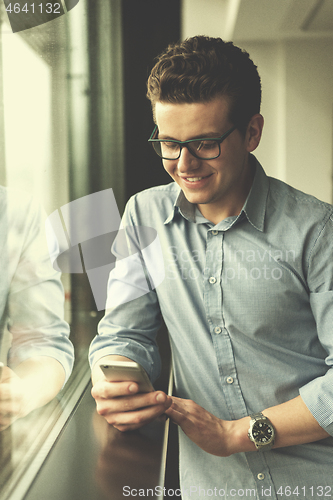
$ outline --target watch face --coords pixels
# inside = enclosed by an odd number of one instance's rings
[[[266,444],[270,442],[272,440],[273,436],[273,431],[270,425],[265,422],[259,421],[254,424],[253,427],[252,431],[252,435],[256,442],[260,444]]]

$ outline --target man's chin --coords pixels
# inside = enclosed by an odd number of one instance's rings
[[[186,199],[191,203],[197,205],[204,205],[209,203],[210,201],[208,198],[201,195],[190,193],[189,193],[185,190],[183,190],[183,193]]]

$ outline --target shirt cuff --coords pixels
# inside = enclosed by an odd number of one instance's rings
[[[154,359],[150,352],[148,352],[143,348],[127,344],[126,346],[110,346],[102,348],[96,350],[91,348],[89,356],[89,361],[92,368],[102,357],[113,355],[118,355],[126,357],[136,362],[144,368],[152,383],[156,380],[160,374],[161,368],[161,363],[158,355],[158,359]]]
[[[299,392],[304,402],[321,427],[333,437],[333,369],[329,369],[325,376],[316,378],[301,388]]]

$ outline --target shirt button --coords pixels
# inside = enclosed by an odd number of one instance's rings
[[[228,384],[232,384],[234,381],[233,377],[229,376],[226,380]]]
[[[212,235],[215,235],[213,236],[218,235],[218,231],[216,230],[212,230]]]
[[[216,282],[216,278],[214,277],[210,277],[209,280],[210,285],[211,284],[215,284]]]
[[[264,473],[259,473],[257,476],[258,480],[263,480],[265,477]]]
[[[216,327],[215,326],[214,331],[216,334],[220,334],[222,330],[221,327]]]

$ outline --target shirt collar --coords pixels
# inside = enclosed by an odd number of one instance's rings
[[[257,229],[262,232],[264,231],[264,227],[265,217],[269,187],[269,180],[261,165],[255,157],[254,157],[256,169],[254,180],[249,194],[242,210],[251,224]]]
[[[264,224],[267,199],[269,187],[269,181],[261,165],[256,158],[252,155],[252,161],[255,161],[255,174],[252,186],[248,196],[245,202],[242,210],[236,220],[242,220],[242,214],[245,214],[250,223],[258,230],[262,232],[264,229]],[[196,206],[188,201],[185,197],[182,190],[179,188],[178,195],[171,211],[164,223],[167,224],[173,221],[178,214],[179,214],[191,222],[209,222],[205,220],[196,220]]]
[[[165,224],[171,223],[178,214],[182,215],[183,217],[191,222],[196,222],[195,211],[196,213],[196,206],[188,201],[185,197],[182,190],[179,188],[178,196],[175,201],[172,209],[170,213],[164,223]]]

